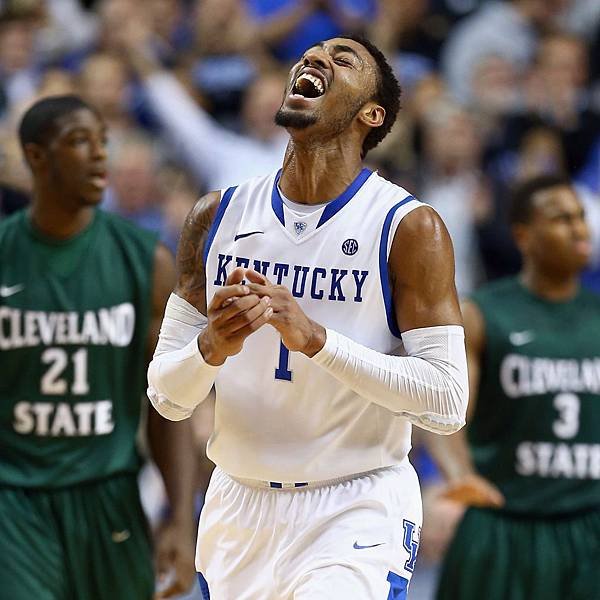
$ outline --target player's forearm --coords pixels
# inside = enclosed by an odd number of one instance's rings
[[[314,360],[343,383],[368,400],[384,407],[423,428],[437,433],[450,434],[464,426],[468,397],[468,383],[463,329],[459,325],[427,328],[404,333],[403,340],[409,356],[403,357],[387,355],[363,346],[336,332],[327,329],[327,341],[321,351],[314,356]]]
[[[433,434],[429,432],[424,432],[423,438],[429,452],[445,478],[449,482],[462,480],[466,476],[475,472],[467,441],[465,427],[459,431],[449,436],[441,436]]]
[[[190,422],[173,423],[165,420],[154,411],[150,411],[148,422],[148,436],[153,459],[162,476],[170,507],[170,517],[172,521],[185,525],[193,521],[194,511],[194,484],[195,480],[194,469],[195,454],[193,450],[193,436]]]

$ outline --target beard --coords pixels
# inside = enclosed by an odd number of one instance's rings
[[[276,114],[274,120],[276,124],[287,129],[303,130],[316,124],[320,123],[321,134],[327,138],[339,136],[343,131],[349,127],[364,104],[368,100],[365,98],[346,98],[345,106],[343,110],[338,110],[335,114],[324,120],[322,115],[318,112],[306,113],[292,110],[282,105]]]
[[[289,110],[282,106],[277,112],[274,119],[276,125],[286,128],[299,129],[305,129],[317,123],[318,119],[316,114],[311,114],[301,113]]]

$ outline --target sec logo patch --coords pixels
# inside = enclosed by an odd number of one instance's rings
[[[353,239],[347,239],[342,245],[342,252],[345,254],[350,256],[356,254],[358,250],[358,244],[357,240]]]

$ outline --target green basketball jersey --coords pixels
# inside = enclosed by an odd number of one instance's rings
[[[486,285],[472,297],[484,316],[486,342],[474,417],[467,431],[477,470],[498,485],[507,499],[506,510],[531,515],[561,514],[600,505],[600,297],[582,290],[569,302],[550,302],[534,295],[513,278]]]
[[[89,227],[66,242],[49,239],[33,228],[25,211],[14,215],[0,224],[0,484],[36,488],[51,488],[71,485],[137,469],[139,464],[135,443],[145,379],[145,351],[150,313],[152,277],[156,237],[113,215],[97,210]]]

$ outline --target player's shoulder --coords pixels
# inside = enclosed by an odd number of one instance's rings
[[[368,180],[369,194],[374,200],[371,209],[376,208],[382,212],[386,220],[394,221],[406,221],[405,217],[412,213],[409,228],[426,228],[441,222],[439,215],[431,206],[422,202],[411,192],[402,186],[387,179],[375,171],[371,175]],[[407,228],[406,222],[403,228]]]
[[[276,171],[267,174],[253,177],[219,190],[215,190],[208,192],[200,197],[190,213],[191,217],[203,219],[207,213],[214,217],[219,210],[224,211],[232,201],[236,204],[249,200],[254,200],[261,196],[266,194],[270,197],[273,188],[280,172]]]
[[[368,180],[371,190],[377,194],[377,199],[381,200],[385,199],[392,203],[406,202],[404,203],[414,202],[422,205],[413,194],[402,186],[387,179],[381,175],[375,170],[371,175]]]
[[[106,230],[115,237],[129,240],[135,243],[154,246],[158,243],[159,236],[157,232],[144,229],[121,216],[111,212],[103,210],[98,210],[97,215],[97,220],[98,226]]]
[[[26,209],[22,209],[7,217],[0,219],[0,243],[20,235],[23,231],[22,225],[26,216]]]

